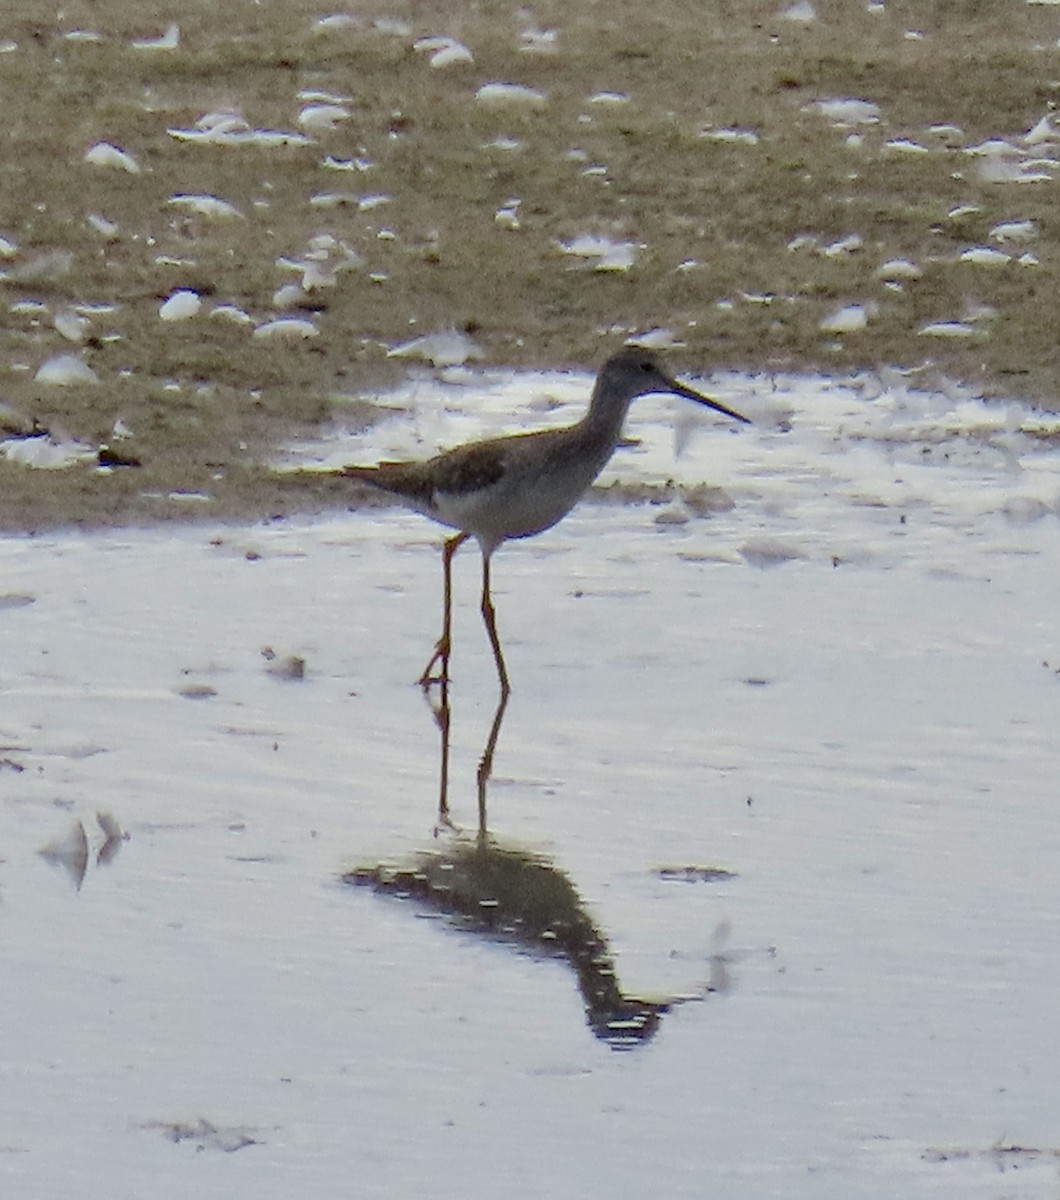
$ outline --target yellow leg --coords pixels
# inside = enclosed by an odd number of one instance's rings
[[[452,560],[458,548],[471,536],[461,532],[443,543],[443,621],[442,632],[434,651],[418,682],[424,689],[435,683],[448,682],[448,669],[451,641],[451,622],[452,600],[451,571]],[[440,663],[440,674],[433,674],[434,667]]]
[[[502,697],[506,698],[511,690],[496,626],[495,613],[490,591],[490,553],[483,551],[483,585],[481,603],[481,611],[493,652],[498,673]]]

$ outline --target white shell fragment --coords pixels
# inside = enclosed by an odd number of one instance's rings
[[[303,340],[319,336],[319,332],[313,323],[307,319],[301,318],[278,318],[259,325],[254,329],[253,337],[264,340]]]
[[[392,199],[389,195],[380,193],[364,195],[360,195],[350,192],[325,192],[312,195],[309,200],[310,206],[318,208],[341,208],[345,207],[356,208],[360,211],[368,211],[374,208],[390,203]]]
[[[973,326],[965,322],[953,321],[942,321],[925,324],[917,331],[919,335],[946,338],[960,339],[974,336],[976,331]]]
[[[753,130],[729,127],[715,129],[708,129],[701,132],[700,136],[705,139],[723,143],[751,145],[757,145],[760,139],[758,133]]]
[[[560,247],[565,254],[582,257],[595,257],[603,255],[613,248],[615,244],[612,240],[606,237],[590,234],[582,234],[565,243],[559,243]]]
[[[353,192],[325,192],[313,194],[309,199],[310,206],[317,208],[331,208],[356,207],[358,198]]]
[[[170,206],[184,208],[195,214],[212,218],[239,218],[243,215],[235,206],[213,195],[207,194],[176,194],[168,198],[166,203]]]
[[[218,317],[240,325],[253,325],[253,319],[246,311],[233,304],[218,304],[210,312],[210,318]]]
[[[310,104],[303,108],[299,115],[298,122],[304,128],[316,131],[328,131],[333,130],[343,121],[350,119],[351,111],[343,105],[331,104]]]
[[[965,153],[977,159],[977,171],[983,182],[990,183],[1013,183],[1022,184],[1052,181],[1052,172],[1060,166],[1060,162],[1047,158],[1027,158],[1024,151],[1010,142],[1002,139],[990,139],[985,142],[965,149]]]
[[[274,292],[272,298],[272,306],[277,309],[287,309],[299,305],[307,299],[307,293],[300,284],[294,283],[284,284]]]
[[[636,243],[626,242],[619,242],[605,236],[589,234],[582,234],[566,243],[557,243],[564,254],[595,260],[594,269],[600,271],[627,271],[634,265],[637,248]]]
[[[961,127],[948,123],[939,123],[929,126],[928,132],[948,145],[955,147],[965,139],[965,132]]]
[[[820,332],[838,334],[856,332],[864,329],[868,322],[868,314],[865,306],[855,304],[842,307],[820,322],[819,326]]]
[[[75,355],[65,354],[50,357],[42,363],[34,377],[37,382],[60,386],[75,386],[99,383],[99,378],[93,369]]]
[[[873,124],[879,122],[881,114],[879,106],[872,102],[860,99],[835,98],[816,101],[805,106],[805,111],[816,111],[835,124],[844,127],[862,124]]]
[[[654,327],[626,339],[626,345],[653,350],[668,350],[678,348],[685,344],[676,337],[672,329],[664,327]]]
[[[470,360],[483,359],[483,353],[476,343],[465,333],[454,330],[447,330],[425,335],[391,348],[387,357],[417,359],[429,362],[436,367],[445,367],[461,365]]]
[[[988,236],[993,240],[1003,244],[1011,242],[1018,243],[1027,243],[1037,239],[1039,232],[1037,224],[1034,220],[1027,219],[1023,220],[1013,220],[999,223],[990,230]]]
[[[85,317],[70,309],[63,309],[56,313],[53,319],[54,328],[67,340],[76,343],[84,342],[91,324]]]
[[[134,174],[140,173],[141,169],[137,161],[130,154],[110,143],[102,142],[94,145],[87,151],[84,157],[84,161],[92,165],[121,169]]]
[[[1019,149],[1010,142],[999,138],[993,138],[965,148],[964,153],[970,156],[995,156],[1003,154],[1015,155],[1020,153]]]
[[[96,449],[85,444],[72,441],[56,441],[46,435],[0,441],[0,457],[9,462],[36,469],[61,470],[78,463],[94,459],[97,454]]]
[[[825,246],[821,250],[822,255],[833,258],[840,258],[861,251],[864,246],[863,238],[857,234],[852,234]]]
[[[353,103],[353,96],[335,93],[318,89],[307,89],[299,90],[297,97],[300,101],[310,103],[331,104],[344,106]]]
[[[1052,113],[1046,113],[1034,126],[1023,135],[1022,141],[1029,146],[1035,146],[1057,140],[1057,131],[1054,117]]]
[[[502,228],[516,231],[520,229],[519,210],[521,203],[521,198],[510,198],[507,203],[496,211],[494,217],[494,223]]]
[[[118,239],[120,232],[120,227],[114,222],[99,214],[91,213],[86,216],[86,221],[89,226],[108,241],[113,241]]]
[[[1011,256],[1005,252],[982,246],[976,246],[963,251],[958,257],[958,261],[983,266],[999,266],[1011,262]]]
[[[328,15],[318,18],[312,23],[312,30],[316,33],[324,33],[359,28],[362,24],[361,20],[352,14],[345,12]]]
[[[359,268],[363,265],[361,257],[344,242],[330,234],[318,234],[311,238],[304,256],[299,259],[281,258],[277,260],[277,267],[302,272],[301,290],[309,292],[316,288],[336,286],[338,273]]]
[[[876,277],[886,282],[897,282],[920,279],[923,275],[923,270],[911,260],[905,259],[892,259],[883,263],[875,272]]]
[[[416,52],[429,54],[429,63],[432,68],[439,69],[464,63],[471,63],[475,60],[469,48],[452,37],[440,35],[420,38],[413,43],[413,48]]]
[[[197,315],[201,309],[202,301],[198,293],[188,289],[181,289],[174,292],[164,301],[159,310],[159,315],[162,320],[169,321],[177,321],[189,319]]]
[[[475,97],[479,102],[495,105],[522,105],[532,107],[542,107],[546,102],[546,96],[543,92],[527,86],[502,82],[493,82],[481,86],[477,91]]]
[[[355,171],[364,172],[372,169],[376,165],[369,160],[363,158],[347,159],[340,159],[330,155],[326,155],[320,164],[323,168],[336,171],[351,172]]]
[[[920,143],[908,138],[899,138],[887,141],[882,149],[889,152],[922,155],[930,154],[929,148]]]
[[[168,128],[169,135],[179,141],[230,146],[240,146],[251,145],[269,147],[288,145],[294,146],[311,144],[311,139],[304,134],[292,131],[261,129],[255,129],[243,118],[231,112],[215,112],[206,114],[198,120],[192,129]]]

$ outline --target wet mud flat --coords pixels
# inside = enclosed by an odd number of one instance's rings
[[[552,533],[497,553],[494,596],[513,685],[484,795],[476,773],[497,713],[496,677],[477,611],[476,555],[457,558],[446,823],[439,820],[443,738],[414,681],[438,633],[440,574],[436,530],[415,515],[380,509],[327,520],[6,538],[0,543],[1,923],[6,948],[0,1000],[19,1030],[0,1066],[0,1177],[17,1194],[123,1195],[250,1190],[265,1197],[344,1186],[355,1173],[363,1192],[509,1193],[701,1195],[704,1189],[823,1195],[1039,1195],[1055,1183],[1056,810],[1057,650],[1052,599],[1059,542],[1055,454],[1034,410],[900,387],[729,378],[722,397],[758,418],[753,431],[692,430],[675,460],[665,404],[645,400],[604,487],[675,481],[664,503],[585,503]],[[476,853],[483,808],[490,849],[523,872],[549,871],[622,995],[655,1006],[651,1037],[596,1037],[576,955],[557,943],[557,921],[459,919],[419,899],[348,884],[351,871],[397,880]],[[354,444],[291,448],[298,465],[400,451],[415,427],[402,416]],[[499,387],[447,393],[458,435],[475,435],[518,399]],[[681,495],[709,483],[733,501],[698,513]],[[496,873],[477,901],[505,899]]]

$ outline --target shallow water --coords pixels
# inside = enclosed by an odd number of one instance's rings
[[[1060,818],[1056,804],[1060,663],[1055,607],[1060,462],[1034,412],[894,386],[716,378],[718,397],[757,418],[755,429],[694,431],[675,462],[668,401],[640,401],[628,429],[642,444],[616,454],[608,480],[720,484],[736,505],[703,518],[673,504],[585,503],[554,531],[498,553],[493,582],[513,687],[488,788],[488,827],[503,850],[534,855],[568,884],[605,944],[624,994],[677,1003],[630,1053],[591,1033],[572,963],[516,937],[490,938],[422,904],[343,883],[343,871],[453,850],[458,835],[437,828],[440,733],[416,686],[439,622],[438,529],[398,510],[260,527],[16,538],[0,541],[0,829],[0,1004],[10,1032],[0,1057],[0,1179],[9,1195],[95,1197],[335,1193],[491,1196],[1044,1196],[1056,1193]],[[368,434],[297,452],[331,462],[395,454],[500,429],[500,414],[536,406],[543,424],[562,421],[587,381],[553,375],[473,390],[419,385],[393,400],[395,415]],[[476,767],[494,716],[496,682],[477,608],[478,552],[457,556],[449,804],[467,839],[477,823]],[[129,840],[107,843],[96,812],[111,813]],[[303,680],[282,671],[289,657],[305,658]],[[88,845],[62,843],[80,821]]]

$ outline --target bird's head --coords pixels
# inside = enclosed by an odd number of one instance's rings
[[[668,393],[678,395],[710,408],[740,422],[750,423],[749,418],[682,384],[666,372],[650,352],[628,346],[608,359],[599,375],[596,390],[598,395],[627,405],[639,396],[655,393]]]

